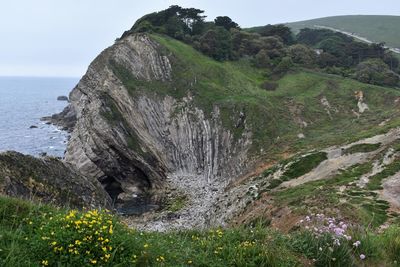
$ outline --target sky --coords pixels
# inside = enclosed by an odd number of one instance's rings
[[[282,0],[248,0],[244,1],[224,0],[178,0],[172,1],[164,0],[28,0],[1,0],[0,15],[0,76],[40,76],[79,77],[83,75],[91,61],[104,49],[113,44],[114,40],[126,30],[130,29],[136,20],[145,14],[164,9],[175,4],[184,7],[193,7],[205,10],[209,20],[213,20],[217,16],[225,15],[230,17],[242,27],[257,26],[262,25],[296,21],[328,16],[360,14],[370,15],[400,15],[400,0],[394,0]]]

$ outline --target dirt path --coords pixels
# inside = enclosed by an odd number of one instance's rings
[[[322,29],[326,29],[341,33],[369,44],[376,43],[376,42],[370,40],[364,37],[357,35],[353,33],[348,32],[338,29],[326,26],[316,25],[314,25],[314,27]],[[400,49],[387,46],[383,46],[386,48],[395,53],[400,54]]]

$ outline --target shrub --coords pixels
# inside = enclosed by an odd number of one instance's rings
[[[399,77],[389,69],[389,68],[382,60],[378,59],[369,59],[359,64],[356,69],[355,78],[360,81],[366,83],[378,85],[386,85],[393,86],[397,85],[399,81]]]
[[[279,85],[277,84],[279,83],[266,81],[260,86],[264,89],[268,91],[275,91],[278,87]]]
[[[273,73],[274,72],[276,74],[284,74],[290,70],[293,65],[293,63],[290,57],[284,57],[274,69]]]
[[[306,46],[301,44],[295,44],[297,45],[293,45],[288,48],[288,56],[291,58],[294,63],[303,65],[308,67],[312,67],[316,62],[316,54],[313,50]]]

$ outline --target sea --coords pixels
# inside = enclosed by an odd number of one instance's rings
[[[63,157],[68,139],[68,133],[53,125],[47,124],[40,118],[61,112],[68,105],[68,101],[58,101],[57,96],[68,96],[70,92],[80,79],[76,78],[53,78],[25,77],[0,77],[0,152],[10,150],[16,151],[35,156],[43,155],[45,153],[50,156]]]

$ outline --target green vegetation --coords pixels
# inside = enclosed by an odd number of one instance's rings
[[[382,172],[378,173],[373,176],[369,178],[369,182],[366,187],[370,190],[378,190],[382,189],[382,180],[391,176],[395,174],[400,171],[400,162],[397,158],[394,162],[385,167],[385,168]]]
[[[261,225],[249,228],[245,227],[228,229],[193,230],[167,233],[141,232],[126,227],[115,217],[104,211],[89,211],[79,212],[72,210],[61,210],[48,206],[36,205],[10,198],[0,197],[0,266],[26,266],[175,266],[302,266],[306,263],[314,262],[315,266],[355,266],[377,262],[391,266],[400,253],[398,238],[399,229],[396,225],[388,229],[382,235],[356,228],[345,230],[352,234],[353,239],[349,240],[329,232],[324,233],[323,238],[317,236],[312,232],[303,227],[288,235],[280,233]],[[357,241],[361,243],[356,247],[352,244]],[[367,257],[363,260],[359,259],[361,254]]]
[[[361,165],[355,165],[348,169],[327,180],[321,180],[309,182],[295,187],[282,190],[272,193],[275,200],[275,206],[290,206],[298,212],[302,213],[307,211],[316,212],[323,210],[332,210],[332,207],[337,207],[338,210],[333,211],[334,214],[341,214],[351,220],[366,226],[370,226],[377,227],[384,223],[388,218],[387,211],[389,207],[387,202],[377,198],[376,194],[370,194],[369,188],[365,189],[359,188],[353,183],[364,174],[368,173],[373,168],[369,162]],[[341,186],[347,187],[343,193],[339,192]]]
[[[183,195],[179,195],[168,199],[166,204],[164,208],[165,209],[171,212],[176,212],[184,208],[187,203],[188,199],[187,196]]]
[[[355,76],[356,79],[362,82],[379,85],[388,85],[393,86],[397,85],[399,81],[399,76],[394,73],[390,70],[388,65],[380,59],[370,59],[358,64],[356,69]]]
[[[289,23],[285,25],[289,26],[296,33],[305,28],[312,28],[316,25],[322,26],[326,26],[352,33],[359,35],[377,43],[385,42],[388,46],[400,48],[400,34],[398,30],[400,23],[400,16],[385,16],[363,15],[353,15],[351,16],[338,16],[322,18],[304,21]]]
[[[363,143],[361,144],[357,144],[352,146],[348,148],[343,151],[343,154],[347,154],[362,153],[371,152],[376,150],[382,145],[379,143],[373,144],[369,144]]]
[[[282,183],[299,177],[309,172],[316,167],[323,161],[327,159],[327,154],[324,152],[314,152],[305,156],[297,156],[287,159],[281,161],[277,164],[270,168],[264,171],[258,179],[268,178],[267,177],[273,174],[279,170],[284,170],[283,174],[279,178],[270,180],[267,189],[273,189],[277,187]]]
[[[223,126],[230,130],[237,139],[241,137],[244,129],[242,124],[237,124],[241,112],[245,114],[247,124],[253,134],[252,152],[259,154],[261,147],[266,155],[273,156],[290,146],[292,151],[317,149],[324,146],[352,141],[384,131],[399,124],[400,119],[394,118],[398,111],[393,101],[400,93],[396,90],[375,86],[366,85],[353,80],[297,68],[296,71],[291,71],[276,81],[277,88],[272,91],[265,90],[259,86],[266,80],[262,69],[252,67],[251,61],[243,59],[239,61],[218,62],[204,55],[188,45],[169,37],[158,35],[151,35],[155,40],[161,44],[160,51],[169,55],[173,67],[172,78],[171,82],[143,81],[139,82],[132,78],[121,79],[129,90],[133,97],[144,93],[155,97],[154,92],[158,95],[170,95],[178,99],[191,94],[195,105],[205,111],[206,116],[210,116],[215,106],[219,107]],[[363,89],[370,112],[356,120],[351,110],[357,108],[353,91]],[[338,109],[337,113],[332,112],[333,120],[329,115],[319,99],[322,95],[326,97],[331,106]],[[393,118],[387,125],[380,127],[371,127],[372,124],[377,124],[388,118]],[[124,68],[113,68],[118,77],[124,77]],[[299,118],[311,124],[304,130],[298,122]],[[307,138],[299,140],[297,135],[301,130]],[[177,105],[176,112],[181,110]]]
[[[165,10],[146,15],[137,21],[131,29],[123,34],[122,38],[138,32],[156,33],[169,36],[188,44],[205,55],[219,61],[234,61],[249,58],[253,66],[263,69],[271,78],[278,79],[295,65],[310,68],[320,68],[327,72],[351,77],[355,76],[359,80],[367,83],[394,86],[398,85],[399,79],[392,71],[398,71],[399,60],[381,44],[368,44],[357,41],[343,34],[324,29],[320,30],[308,29],[302,29],[297,36],[294,36],[290,28],[282,24],[276,25],[269,25],[242,30],[232,19],[226,16],[219,16],[213,21],[205,21],[204,11],[193,8],[184,8],[174,5]],[[369,59],[379,59],[383,61],[381,67],[372,68],[367,63],[359,65],[356,72],[354,67]],[[367,65],[378,74],[371,78],[365,77],[366,70],[360,71]],[[312,48],[319,48],[321,53],[316,53]],[[379,77],[378,81],[374,78]]]
[[[309,172],[316,167],[323,161],[327,159],[327,154],[324,152],[317,152],[305,156],[298,159],[290,165],[288,167],[285,171],[282,176],[283,180],[287,181],[301,176]]]

